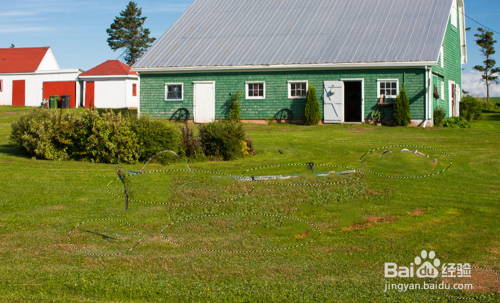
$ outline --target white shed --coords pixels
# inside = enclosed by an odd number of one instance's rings
[[[79,79],[84,82],[84,91],[85,99],[84,106],[87,108],[137,108],[139,104],[139,76],[134,72],[130,72],[130,67],[126,65],[118,60],[109,60],[81,74]]]
[[[78,76],[82,71],[78,69],[60,69],[56,60],[50,47],[36,47],[34,48],[8,48],[0,49],[0,105],[23,106],[40,106],[43,99],[47,99],[51,95],[55,94],[60,95],[70,95],[70,107],[75,108],[80,102],[80,84],[78,80]]]

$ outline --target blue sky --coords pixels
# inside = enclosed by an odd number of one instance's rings
[[[61,68],[79,68],[87,70],[109,59],[119,59],[121,52],[114,52],[108,47],[106,30],[120,11],[124,10],[129,0],[28,0],[6,1],[2,2],[2,9],[0,13],[0,48],[9,47],[12,42],[18,47],[51,46],[57,60]],[[190,0],[139,0],[135,2],[143,9],[143,16],[148,17],[145,26],[151,30],[153,37],[159,38],[188,7],[194,1]],[[484,85],[477,84],[480,77],[479,73],[473,72],[472,67],[482,63],[483,59],[474,40],[478,24],[466,19],[467,26],[473,27],[467,38],[468,50],[468,64],[464,66],[464,72],[463,87],[475,95],[483,96],[485,91]],[[465,0],[465,11],[467,15],[493,29],[500,32],[500,0]],[[500,85],[492,85],[492,95],[500,96]],[[500,67],[500,42],[496,46],[498,53],[495,57]],[[500,40],[500,34],[495,34],[495,39]]]

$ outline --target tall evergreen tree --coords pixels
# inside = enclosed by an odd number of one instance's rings
[[[397,125],[404,126],[408,126],[411,122],[411,114],[409,100],[405,89],[405,85],[403,84],[402,88],[399,94],[396,99],[394,106],[394,118]]]
[[[490,82],[494,82],[498,84],[498,76],[494,75],[500,72],[500,68],[496,67],[495,68],[496,62],[492,57],[496,52],[494,48],[494,44],[498,41],[493,40],[493,32],[484,30],[483,28],[478,28],[479,33],[475,34],[475,37],[477,37],[476,44],[481,48],[481,52],[485,58],[484,65],[477,65],[472,68],[482,73],[482,80],[485,81],[487,90],[487,101],[490,102]]]
[[[305,125],[318,125],[321,119],[321,113],[314,86],[314,84],[311,84],[308,89],[305,105]]]
[[[109,29],[106,30],[109,36],[107,40],[108,44],[113,51],[124,48],[126,49],[123,54],[126,64],[133,65],[152,44],[157,39],[149,37],[150,33],[150,29],[142,28],[147,17],[142,17],[142,8],[138,8],[136,2],[130,1],[125,10],[120,12],[120,16],[115,18]]]

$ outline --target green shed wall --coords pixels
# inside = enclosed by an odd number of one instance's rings
[[[448,116],[450,116],[450,108],[449,104],[450,100],[449,95],[449,80],[454,81],[460,88],[460,94],[462,89],[462,60],[460,36],[460,20],[457,20],[457,27],[453,26],[451,22],[451,14],[450,16],[443,43],[443,55],[439,56],[438,65],[431,68],[433,73],[434,74],[439,76],[437,86],[440,95],[441,93],[440,85],[444,80],[445,86],[445,91],[444,98],[440,98],[438,101],[438,105],[442,107]],[[444,58],[444,68],[441,68],[441,62]],[[457,19],[459,19],[460,15],[457,11]]]
[[[400,88],[405,83],[413,119],[424,119],[425,83],[425,68],[412,68],[410,69],[364,69],[336,70],[284,71],[234,72],[188,73],[140,74],[141,88],[141,97],[140,106],[141,114],[147,114],[154,118],[169,119],[178,108],[186,108],[193,114],[193,81],[215,81],[216,103],[216,119],[222,119],[227,118],[230,95],[240,91],[244,94],[241,100],[241,109],[242,119],[255,120],[261,120],[274,116],[279,110],[287,108],[292,110],[295,119],[302,119],[304,114],[304,99],[288,99],[288,80],[307,80],[309,85],[314,84],[321,109],[323,105],[323,91],[324,81],[337,81],[343,79],[358,78],[364,80],[365,119],[369,118],[371,111],[377,108],[377,79],[399,79]],[[245,100],[245,81],[266,81],[266,100]],[[165,101],[165,83],[184,83],[184,96],[183,101]],[[384,109],[387,119],[392,117],[392,108]]]

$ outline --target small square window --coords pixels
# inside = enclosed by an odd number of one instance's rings
[[[289,81],[288,85],[289,87],[289,98],[306,98],[308,86],[308,82],[306,81]]]
[[[165,91],[166,97],[165,95],[165,100],[170,101],[182,101],[183,99],[183,84],[181,83],[168,83],[166,84],[165,85]]]
[[[377,97],[379,98],[383,96],[384,94],[385,98],[391,99],[395,99],[397,96],[399,92],[399,80],[395,79],[389,79],[385,80],[378,80],[378,93]]]
[[[246,99],[265,99],[265,82],[246,82]]]
[[[132,94],[133,96],[137,96],[137,84],[132,84]]]

